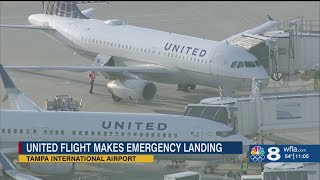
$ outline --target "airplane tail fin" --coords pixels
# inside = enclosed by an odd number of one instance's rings
[[[76,1],[42,1],[43,8],[44,14],[51,15],[66,17],[72,18],[87,19],[88,19],[85,15],[84,16],[78,8]]]

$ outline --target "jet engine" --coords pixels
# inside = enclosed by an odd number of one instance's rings
[[[128,79],[130,80],[113,80],[108,82],[107,87],[108,90],[112,95],[113,100],[116,101],[125,100],[133,102],[147,102],[153,100],[157,91],[157,89],[156,85],[152,82],[144,80]]]
[[[73,163],[22,163],[21,166],[26,168],[30,170],[33,173],[39,174],[54,175],[62,175],[73,174],[75,168],[75,164]]]

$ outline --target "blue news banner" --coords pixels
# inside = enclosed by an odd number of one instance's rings
[[[249,156],[250,162],[320,162],[320,145],[250,145],[249,150]]]
[[[19,154],[23,155],[24,154],[68,154],[137,154],[135,155],[142,154],[242,154],[243,152],[242,142],[235,141],[233,142],[189,142],[191,141],[183,142],[117,142],[76,142],[62,141],[58,142],[54,141],[50,142],[19,142]]]

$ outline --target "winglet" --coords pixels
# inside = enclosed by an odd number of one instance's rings
[[[16,89],[16,87],[10,77],[5,70],[2,64],[0,64],[0,73],[4,86],[6,89],[9,88]]]
[[[274,19],[269,15],[267,15],[269,21],[274,21]]]
[[[7,73],[1,63],[0,66],[0,75],[6,91],[6,94],[2,101],[9,99],[12,107],[14,107],[19,110],[31,110],[42,111],[40,107],[38,106],[26,96],[17,88],[16,87],[10,77]]]

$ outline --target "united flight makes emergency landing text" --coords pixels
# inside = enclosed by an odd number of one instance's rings
[[[67,154],[74,153],[87,154],[91,153],[95,154],[104,153],[150,153],[154,154],[163,153],[202,153],[206,154],[211,153],[223,153],[224,147],[224,143],[226,147],[230,147],[230,143],[234,143],[233,146],[236,147],[240,147],[237,149],[241,149],[243,143],[239,142],[38,142],[22,142],[20,146],[20,154]]]
[[[31,143],[26,143],[26,149],[28,153],[55,153],[59,151],[70,153],[90,153],[91,148],[93,147],[93,153],[112,153],[116,152],[139,153],[156,153],[169,152],[173,153],[185,152],[199,153],[204,152],[222,152],[222,143],[194,143],[190,144],[182,143],[125,143],[127,144],[115,142],[109,143],[91,143],[87,142],[85,143],[75,143],[71,144],[65,143],[61,143],[60,146],[56,143],[37,143],[39,144]]]

